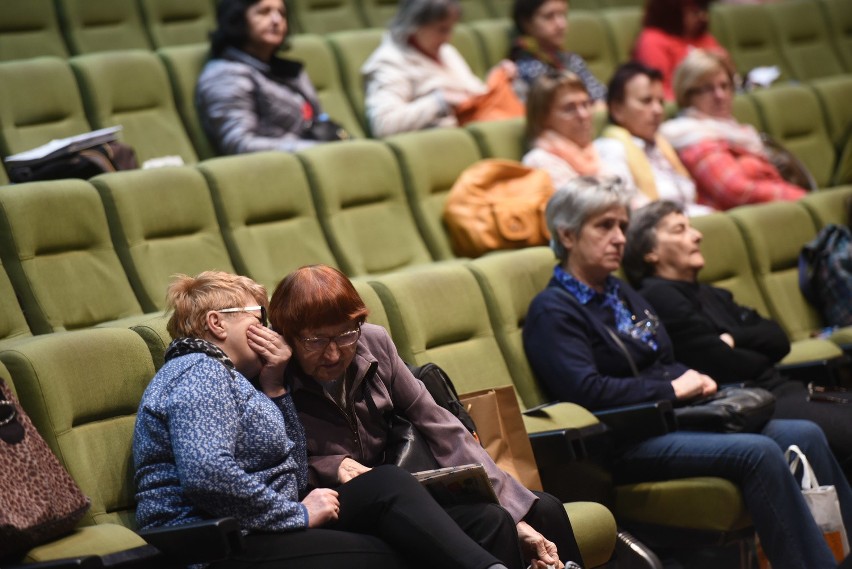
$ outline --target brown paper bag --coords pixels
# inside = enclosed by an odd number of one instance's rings
[[[497,388],[479,391],[460,396],[459,399],[473,419],[481,444],[498,466],[512,476],[528,489],[542,491],[542,486],[537,467],[514,390],[511,385]]]

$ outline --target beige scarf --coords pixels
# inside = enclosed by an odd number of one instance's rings
[[[541,133],[535,141],[534,146],[561,158],[580,175],[584,176],[600,174],[600,158],[592,142],[583,148],[571,140],[549,129]]]

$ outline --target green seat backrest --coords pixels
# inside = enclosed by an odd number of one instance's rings
[[[299,33],[307,33],[321,35],[338,31],[360,29],[366,27],[361,11],[355,0],[294,0],[288,3],[289,15],[289,21],[294,24]]]
[[[552,251],[546,247],[534,247],[484,256],[468,263],[467,267],[475,276],[484,296],[496,338],[510,370],[515,385],[526,407],[534,407],[548,401],[537,381],[527,360],[523,347],[522,332],[529,305],[535,296],[545,288],[552,275],[553,268],[557,261]]]
[[[304,165],[314,198],[319,218],[331,248],[342,270],[349,276],[384,273],[424,263],[430,263],[432,259],[424,242],[418,231],[405,197],[403,181],[399,166],[390,148],[385,144],[372,140],[357,140],[346,142],[319,145],[298,153]]]
[[[284,55],[289,58],[300,61],[304,64],[307,72],[316,91],[323,110],[334,120],[341,124],[352,136],[363,138],[364,133],[360,123],[345,93],[340,75],[330,46],[321,36],[313,34],[301,34],[292,37],[289,42],[290,48]]]
[[[699,281],[729,290],[734,296],[736,303],[754,308],[765,317],[769,317],[770,313],[754,275],[745,242],[732,217],[722,212],[703,216],[695,217],[690,220],[691,224],[703,234],[701,249],[706,264],[699,274]]]
[[[827,21],[830,36],[836,51],[847,72],[852,72],[852,4],[846,0],[821,0],[820,3]]]
[[[461,19],[462,22],[466,23],[483,20],[498,16],[498,14],[492,12],[492,8],[488,0],[460,0],[461,10],[462,10]]]
[[[630,60],[634,43],[641,29],[643,11],[641,6],[622,6],[602,9],[599,14],[606,25],[609,39],[613,47],[617,63],[621,64]]]
[[[365,111],[365,88],[361,68],[375,49],[379,47],[384,29],[365,29],[332,33],[325,37],[332,47],[338,66],[344,89],[356,116],[359,120],[365,133],[369,132]]]
[[[844,68],[830,41],[828,27],[818,4],[812,0],[786,0],[772,5],[768,11],[778,35],[782,56],[788,63],[794,77],[802,82],[821,77],[844,73]]]
[[[145,24],[149,35],[155,48],[178,45],[202,43],[207,43],[209,39],[209,34],[215,27],[215,15],[214,4],[207,0],[181,0],[177,2],[170,0],[139,0]]]
[[[154,366],[144,341],[130,329],[111,328],[86,330],[42,336],[12,346],[0,352],[0,359],[13,377],[20,401],[42,436],[92,503],[83,524],[116,523],[135,528],[135,506],[131,447],[136,411],[145,388],[154,374]]]
[[[68,52],[59,25],[55,6],[53,0],[4,0],[0,5],[0,61],[4,61],[46,56],[68,57]]]
[[[136,0],[56,0],[62,28],[66,36],[67,43],[72,54],[80,54],[131,49],[151,49],[151,43],[142,20],[141,10]]]
[[[811,332],[822,327],[821,319],[816,311],[802,296],[798,283],[798,257],[802,246],[816,236],[816,229],[811,217],[804,208],[793,202],[774,202],[757,206],[739,207],[729,212],[743,236],[756,280],[766,301],[770,316],[782,326],[792,341],[810,337]]]
[[[813,219],[815,226],[820,229],[829,224],[844,225],[850,222],[848,214],[852,197],[852,185],[833,188],[828,190],[810,193],[799,201],[797,203],[806,209]]]
[[[755,101],[748,93],[737,93],[733,99],[732,112],[733,116],[738,122],[750,124],[755,127],[758,131],[766,131]]]
[[[399,0],[360,0],[359,4],[368,27],[386,29],[397,12],[399,4]]]
[[[197,162],[197,157],[176,109],[167,73],[161,60],[151,51],[124,51],[76,56],[70,60],[79,84],[89,121],[95,129],[122,124],[122,140],[134,147],[140,164],[152,158],[174,155],[179,156],[187,163]]]
[[[55,138],[63,138],[84,133],[91,130],[85,114],[76,82],[67,61],[54,57],[45,57],[0,63],[0,155],[4,156],[28,150],[44,144]]]
[[[216,152],[203,129],[195,102],[195,91],[198,78],[207,60],[209,49],[208,43],[201,44],[182,45],[160,48],[157,52],[167,71],[176,107],[187,133],[198,156],[202,160],[215,156]]]
[[[563,44],[565,49],[578,54],[583,58],[592,74],[601,82],[607,84],[618,64],[614,47],[610,41],[606,24],[597,11],[585,10],[573,10],[569,13],[568,26]]]
[[[496,65],[502,60],[507,58],[511,43],[511,35],[513,27],[511,19],[503,17],[501,18],[471,22],[468,26],[475,34],[478,40],[483,56],[486,69],[490,69]]]
[[[434,259],[448,259],[454,257],[447,232],[443,223],[443,209],[450,190],[462,172],[481,158],[479,148],[470,132],[462,128],[442,128],[406,133],[390,137],[385,140],[394,151],[399,161],[410,206],[418,227]]]
[[[182,167],[127,171],[100,175],[90,180],[99,192],[104,205],[114,245],[143,310],[149,312],[165,309],[165,294],[173,275],[180,273],[194,275],[206,270],[234,271],[221,234],[205,178],[198,169],[186,166]]]
[[[512,13],[513,5],[513,0],[487,0],[489,10],[494,18],[510,18]],[[578,0],[574,0],[573,4]]]
[[[364,302],[369,312],[367,322],[381,326],[390,332],[390,325],[388,316],[376,291],[370,285],[368,280],[374,277],[356,277],[352,279],[352,283]]]
[[[0,341],[10,340],[18,338],[27,337],[32,335],[26,320],[6,271],[0,261]]]
[[[830,138],[837,153],[837,162],[830,185],[842,185],[852,183],[852,104],[852,74],[845,74],[813,80],[807,85],[815,91],[821,106]]]
[[[19,299],[33,333],[38,334],[93,326],[99,323],[143,313],[112,244],[104,208],[95,188],[85,181],[75,179],[11,185],[0,190],[0,256]]]
[[[379,295],[389,318],[393,339],[403,359],[416,365],[434,362],[444,369],[452,379],[459,393],[467,393],[487,388],[512,384],[510,372],[492,330],[485,302],[474,275],[462,265],[454,263],[435,265],[423,270],[394,273],[372,279],[370,283]]]
[[[789,84],[756,91],[751,95],[757,104],[766,131],[800,159],[810,171],[819,187],[824,187],[830,184],[836,158],[836,154],[827,132],[822,110],[817,97],[813,91],[804,85]]]
[[[294,155],[280,152],[263,152],[239,156],[223,157],[202,162],[198,167],[206,177],[225,242],[237,272],[248,276],[266,287],[270,293],[284,276],[303,265],[321,263],[336,266],[336,262],[325,239],[313,204],[310,187],[301,163]]]
[[[768,12],[775,7],[758,4],[736,4],[716,3],[712,5],[710,27],[714,35],[730,54],[737,71],[744,76],[754,68],[764,66],[777,66],[781,72],[779,80],[783,81],[791,77],[791,72],[787,63],[781,55],[781,50],[776,32],[770,20]]]
[[[469,27],[462,23],[458,23],[454,28],[451,43],[459,52],[470,67],[472,72],[477,76],[484,79],[488,71],[488,67],[483,54],[481,45],[474,31]]]
[[[472,123],[466,127],[473,135],[479,146],[483,158],[500,158],[520,161],[526,152],[525,131],[525,118],[516,118],[506,120]]]

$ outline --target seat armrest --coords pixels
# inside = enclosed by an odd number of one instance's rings
[[[677,430],[675,418],[671,402],[667,401],[660,401],[652,403],[632,405],[594,412],[595,416],[606,425],[612,434],[615,447],[622,447],[642,441],[652,437],[663,435]]]
[[[122,568],[163,567],[161,553],[156,547],[149,544],[102,555],[86,555],[75,557],[70,557],[11,566],[3,565],[4,569],[89,569]]]
[[[140,536],[163,553],[169,562],[193,563],[210,562],[227,558],[231,553],[243,550],[243,538],[239,524],[235,518],[222,518],[191,523],[180,526],[169,526],[151,529],[138,532]]]
[[[17,565],[4,565],[4,569],[102,569],[104,565],[100,557],[95,555],[68,558]]]
[[[583,459],[593,456],[601,456],[606,454],[610,446],[607,426],[601,422],[596,424],[579,428],[563,428],[529,434],[529,438],[537,464],[540,469]]]
[[[788,379],[805,383],[813,382],[820,385],[834,386],[844,384],[847,380],[849,365],[849,357],[845,355],[840,357],[787,364],[781,364],[777,366],[779,372]]]

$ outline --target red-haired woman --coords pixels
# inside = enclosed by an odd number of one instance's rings
[[[728,57],[727,53],[708,31],[709,17],[709,7],[713,0],[647,0],[641,31],[634,47],[633,58],[646,66],[657,69],[663,74],[664,92],[667,100],[674,100],[672,81],[674,70],[689,52],[696,48],[715,51]]]
[[[510,568],[523,568],[530,562],[533,568],[564,567],[560,559],[580,559],[570,524],[560,502],[547,494],[533,494],[496,466],[485,451],[452,414],[436,404],[424,387],[407,369],[385,329],[365,322],[369,311],[348,278],[336,269],[321,264],[300,268],[286,277],[277,287],[270,302],[270,322],[293,349],[294,357],[286,368],[285,379],[307,433],[310,484],[319,487],[335,487],[361,475],[382,464],[387,444],[387,427],[382,416],[395,409],[402,411],[424,436],[438,464],[443,467],[481,462],[487,471],[501,504],[473,504],[448,506],[444,508],[467,533]]]

